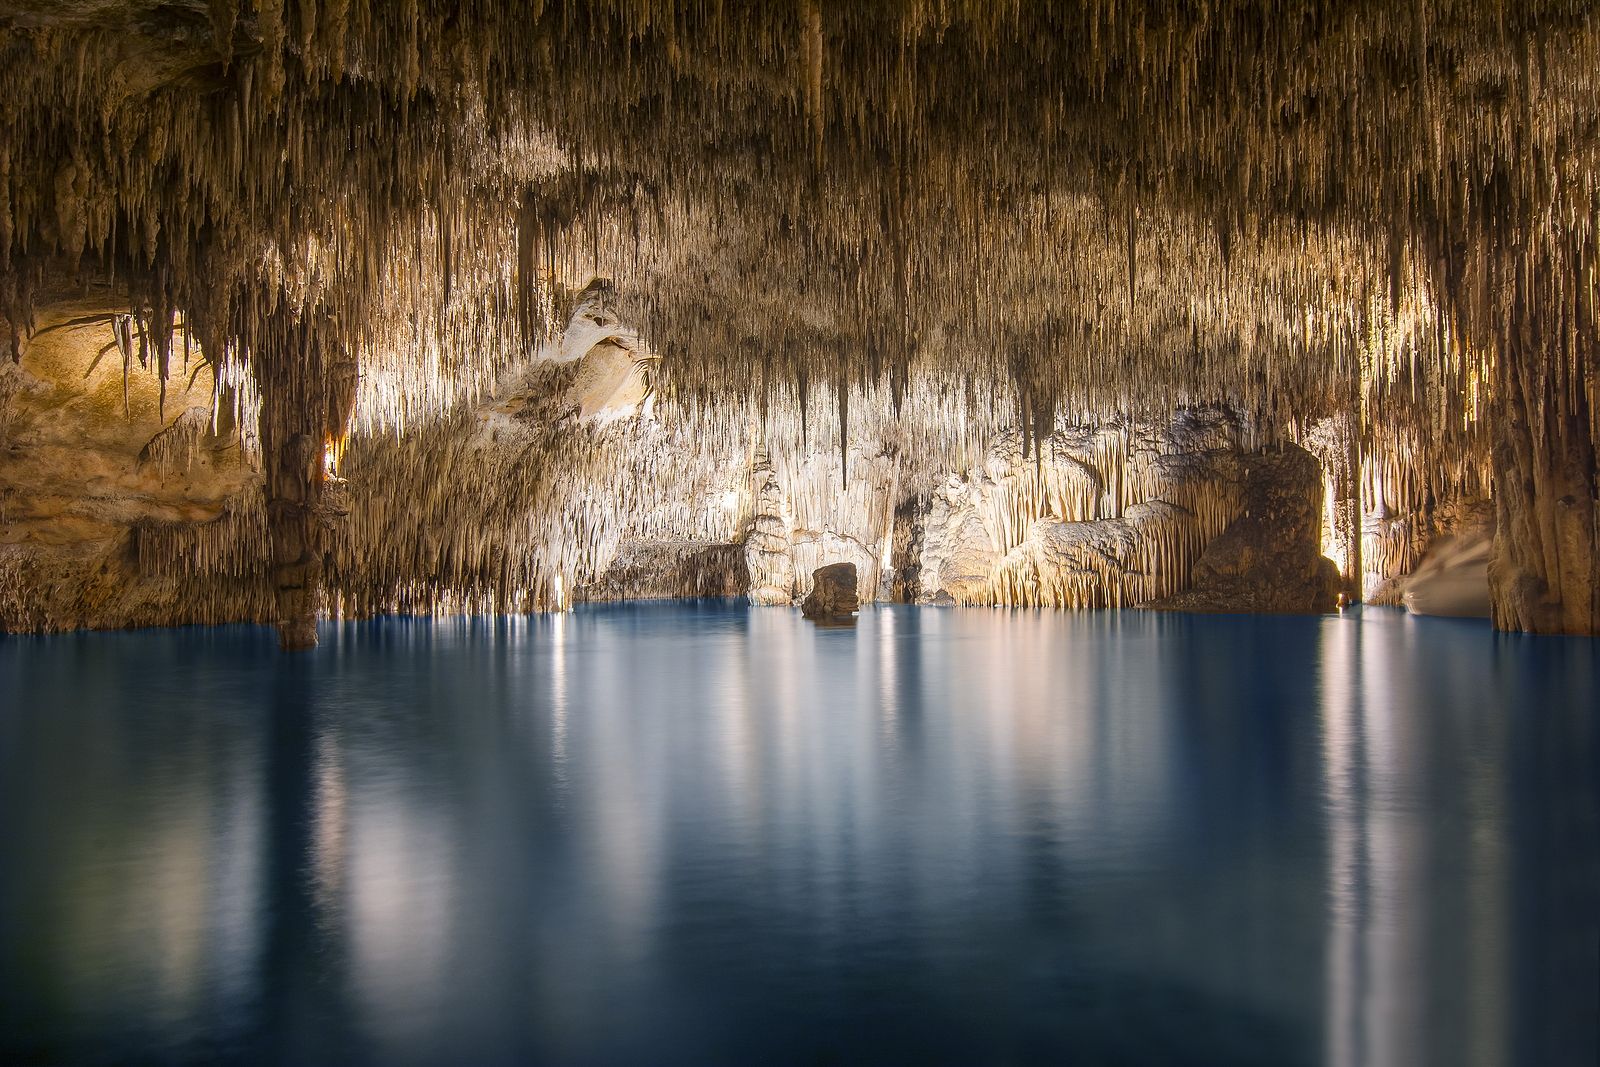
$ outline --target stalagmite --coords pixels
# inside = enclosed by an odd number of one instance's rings
[[[1303,437],[1300,443],[1317,457],[1323,469],[1324,484],[1322,552],[1338,566],[1346,598],[1360,600],[1363,594],[1362,514],[1361,457],[1358,431],[1351,413],[1346,412],[1320,420]]]

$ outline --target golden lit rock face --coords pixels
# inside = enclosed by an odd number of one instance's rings
[[[184,5],[131,0],[0,3],[0,302],[14,346],[27,347],[51,288],[79,277],[113,282],[148,342],[158,380],[177,381],[171,323],[182,320],[208,360],[254,371],[278,587],[303,630],[321,559],[357,552],[324,496],[322,452],[349,432],[387,441],[451,422],[547,354],[592,276],[610,278],[609,306],[652,356],[648,377],[595,355],[573,395],[581,415],[660,398],[663,417],[706,426],[699,438],[728,443],[754,419],[773,462],[818,433],[846,460],[856,439],[926,460],[925,478],[1020,427],[1026,450],[1065,414],[1167,414],[1185,404],[1228,404],[1267,434],[1298,437],[1328,415],[1353,419],[1351,472],[1398,462],[1405,495],[1421,502],[1480,494],[1490,466],[1500,520],[1492,577],[1497,624],[1531,630],[1600,630],[1596,485],[1596,224],[1600,190],[1600,25],[1580,0],[1423,0],[1410,4],[1220,0],[1180,5],[595,0],[525,4],[282,0]],[[544,444],[539,463],[557,481],[587,462],[582,433]],[[532,539],[598,537],[563,553],[602,555],[609,518]],[[351,492],[407,494],[415,487],[381,482]]]
[[[153,529],[211,529],[241,495],[257,495],[248,434],[241,440],[233,410],[218,423],[212,402],[237,391],[214,391],[211,367],[194,352],[186,369],[180,352],[164,399],[154,365],[141,366],[134,344],[126,372],[117,337],[126,309],[94,297],[59,303],[39,323],[22,365],[0,364],[0,629],[57,629],[75,626],[151,625],[187,619],[216,622],[259,618],[248,590],[218,574],[218,561],[202,550],[185,552],[183,571],[198,580],[179,583],[155,578]],[[244,530],[230,530],[226,551],[250,544]],[[139,582],[142,555],[152,580]]]

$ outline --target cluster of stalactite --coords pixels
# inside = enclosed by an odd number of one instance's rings
[[[1192,515],[1162,501],[1134,505],[1123,519],[1104,525],[1090,541],[1077,530],[1054,524],[1040,528],[1035,552],[1010,554],[1002,563],[994,581],[993,603],[1014,607],[1113,608],[1137,606],[1180,592],[1188,583],[1189,571],[1202,548],[1222,530],[1207,528]],[[1218,497],[1218,510],[1231,502],[1228,497]]]
[[[752,399],[696,408],[668,396],[646,417],[618,420],[575,418],[570,397],[578,367],[543,361],[518,377],[508,397],[409,432],[354,433],[339,465],[340,536],[332,549],[330,583],[341,613],[354,615],[386,610],[429,611],[466,603],[500,611],[566,607],[580,590],[602,579],[623,545],[732,544],[745,540],[762,514],[763,477],[776,477],[785,512],[784,551],[800,582],[782,584],[782,600],[805,594],[810,570],[834,544],[862,545],[863,559],[875,559],[887,537],[897,495],[965,464],[999,421],[958,394],[943,397],[924,384],[907,394],[925,418],[895,418],[881,394],[856,392],[858,438],[846,460],[835,449],[841,433],[841,406],[825,387],[805,410],[790,397],[766,406]]]
[[[883,394],[891,411],[939,391],[992,398],[1032,448],[1062,413],[1226,403],[1266,426],[1352,413],[1362,437],[1404,436],[1416,478],[1448,477],[1492,454],[1500,519],[1494,583],[1500,625],[1545,631],[1598,629],[1596,220],[1600,220],[1600,29],[1588,0],[1427,0],[1391,5],[1328,0],[1207,0],[1183,5],[709,0],[210,1],[203,6],[118,0],[16,7],[0,19],[0,301],[14,358],[25,348],[38,301],[88,277],[114,280],[128,295],[130,344],[167,379],[181,320],[206,360],[248,363],[256,385],[278,587],[299,642],[321,559],[332,551],[321,472],[351,426],[421,434],[537,354],[567,317],[562,302],[593,273],[613,278],[618,309],[660,357],[662,389],[692,413],[740,401],[807,412],[819,396],[834,399],[842,458],[860,412],[845,397]],[[354,491],[410,496],[402,481]],[[571,560],[546,558],[539,573],[564,574]]]
[[[267,514],[261,486],[254,486],[224,502],[222,512],[216,519],[199,523],[145,521],[134,526],[130,536],[130,551],[143,578],[183,582],[216,578],[248,579],[261,577],[271,556],[271,536],[266,519]],[[215,605],[218,614],[225,614],[225,605]]]
[[[748,596],[750,581],[744,545],[697,541],[639,541],[625,545],[604,572],[595,580],[579,587],[575,598],[584,601],[601,601],[715,597],[728,598]]]
[[[1240,513],[1242,459],[1255,444],[1255,428],[1221,411],[1188,411],[1161,427],[1114,416],[1099,420],[1063,421],[1035,443],[1031,461],[1022,454],[1022,433],[1001,434],[981,464],[941,485],[925,508],[901,511],[896,523],[922,527],[896,539],[916,550],[900,567],[921,571],[913,583],[921,600],[947,593],[955,603],[1079,608],[1135,606],[1185,589],[1194,560]]]
[[[622,541],[736,541],[746,505],[741,495],[745,451],[723,436],[676,421],[582,423],[559,416],[570,367],[535,371],[529,403],[471,413],[406,434],[355,437],[343,460],[344,535],[331,557],[344,614],[362,614],[385,610],[434,610],[453,602],[483,603],[501,611],[567,607],[578,588],[605,572]],[[413,487],[406,495],[388,490],[397,483]]]
[[[1402,426],[1374,436],[1360,448],[1358,490],[1363,525],[1361,530],[1362,594],[1364,598],[1382,597],[1385,590],[1414,569],[1434,537],[1442,532],[1439,520],[1490,498],[1493,474],[1490,454],[1470,452],[1440,458],[1427,468],[1419,468],[1412,458],[1419,445],[1416,431]]]

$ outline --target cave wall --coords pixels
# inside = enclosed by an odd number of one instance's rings
[[[818,568],[835,563],[855,564],[860,601],[869,603],[888,594],[885,559],[888,552],[902,466],[911,466],[914,460],[870,448],[851,448],[844,457],[829,451],[809,450],[800,454],[759,455],[752,471],[752,485],[759,487],[745,539],[747,559],[752,579],[751,601],[758,604],[797,604],[811,592],[812,574]]]
[[[1571,0],[1397,5],[1219,0],[1198,16],[1182,4],[686,4],[656,0],[421,5],[64,0],[0,10],[0,354],[24,361],[63,291],[111,294],[124,310],[117,353],[178,394],[191,338],[224,391],[224,368],[247,368],[257,388],[261,526],[230,513],[245,542],[225,550],[215,525],[195,545],[240,578],[260,532],[284,639],[304,644],[316,604],[565,603],[620,550],[683,529],[754,521],[764,548],[745,555],[758,598],[795,596],[811,563],[842,552],[889,575],[897,546],[949,556],[951,571],[900,583],[993,602],[1125,602],[1169,590],[1212,527],[1164,496],[1085,512],[1001,513],[1018,490],[970,474],[1003,430],[1043,442],[1063,415],[1225,406],[1312,447],[1332,474],[1327,546],[1350,594],[1378,590],[1415,565],[1436,511],[1469,465],[1491,465],[1497,529],[1492,570],[1496,626],[1542,632],[1597,630],[1597,257],[1600,253],[1600,23]],[[580,423],[660,397],[712,430],[703,443],[750,473],[763,450],[778,486],[733,485],[734,519],[679,515],[631,482],[598,497],[568,493],[639,452],[599,437],[554,445],[538,434],[520,463],[477,460],[465,425],[510,373],[582,362],[566,395]],[[838,452],[841,491],[872,493],[832,516],[800,466]],[[181,533],[154,530],[124,554],[181,580]],[[901,536],[880,512],[942,492],[932,537]],[[1371,456],[1427,490],[1419,498],[1385,474],[1370,506],[1351,507]],[[411,492],[439,529],[423,530],[385,498]],[[846,473],[895,455],[898,483]],[[464,485],[484,493],[480,521],[457,520]],[[417,482],[434,464],[404,454],[439,446],[442,487]],[[1329,418],[1345,420],[1324,450],[1301,431]],[[649,517],[631,531],[607,501],[636,501]],[[972,485],[920,484],[904,459]],[[915,428],[877,433],[866,424],[904,410]],[[1101,565],[1128,577],[1118,590],[1085,576]],[[595,304],[597,276],[621,312]]]
[[[255,565],[267,548],[253,407],[220,369],[224,388],[214,387],[214,367],[196,354],[180,363],[182,373],[164,387],[150,353],[133,335],[124,306],[103,296],[79,295],[40,308],[31,342],[19,360],[0,363],[0,631],[52,632],[71,629],[273,620],[277,611]],[[178,545],[163,536],[170,529],[187,532]]]
[[[13,631],[269,620],[303,643],[317,618],[400,612],[544,610],[582,601],[688,596],[746,596],[755,604],[797,604],[819,565],[854,563],[864,600],[1081,608],[1152,605],[1193,610],[1327,610],[1318,547],[1328,545],[1333,514],[1348,545],[1348,430],[1324,422],[1303,438],[1329,460],[1322,464],[1221,409],[1189,409],[1165,420],[1058,417],[1048,434],[982,430],[986,444],[973,450],[935,432],[959,420],[857,415],[850,425],[827,395],[803,420],[793,408],[698,411],[655,407],[647,352],[588,295],[578,297],[569,334],[499,384],[488,399],[398,431],[370,418],[327,383],[313,402],[291,405],[291,424],[302,424],[273,504],[270,447],[253,373],[197,359],[190,385],[163,395],[152,369],[136,367],[124,383],[114,307],[65,305],[50,311],[21,361],[0,371],[0,403],[8,461],[0,471],[0,624]],[[1415,476],[1397,448],[1359,450],[1368,588],[1393,603],[1428,544],[1482,518],[1485,501]],[[1290,453],[1296,489],[1267,492]]]
[[[489,400],[400,433],[374,428],[339,434],[341,394],[325,393],[293,413],[323,412],[286,439],[251,430],[267,418],[246,406],[219,413],[202,363],[190,394],[174,392],[173,412],[148,411],[159,392],[152,377],[129,377],[130,415],[121,412],[121,372],[99,357],[115,324],[103,314],[77,326],[64,309],[62,344],[46,328],[18,366],[6,368],[8,448],[0,624],[14,631],[238,621],[274,621],[292,645],[310,640],[315,619],[392,612],[512,612],[566,607],[576,601],[743,595],[758,604],[794,604],[806,595],[815,568],[842,561],[857,566],[862,598],[1069,607],[1135,605],[1185,588],[1194,559],[1236,518],[1252,439],[1236,416],[1193,410],[1161,423],[1121,418],[1060,423],[1024,455],[1023,434],[1006,430],[973,455],[905,448],[905,420],[865,420],[841,452],[837,406],[828,404],[798,428],[792,418],[702,418],[651,409],[634,368],[604,336],[574,358],[539,360],[507,379]],[[254,394],[247,374],[226,395]],[[70,468],[86,475],[76,483],[59,479]]]
[[[662,542],[625,542],[602,572],[593,580],[577,587],[575,601],[590,602],[691,598],[723,598],[746,597],[751,591],[751,581],[744,544],[700,541]]]
[[[1324,472],[1314,455],[1297,445],[1285,444],[1256,451],[1242,458],[1238,501],[1234,517],[1220,535],[1206,544],[1193,565],[1188,588],[1148,604],[1155,609],[1216,613],[1317,613],[1335,610],[1344,579],[1335,563],[1321,554]]]
[[[1555,266],[1528,257],[1516,272],[1499,400],[1500,430],[1493,452],[1496,512],[1493,553],[1489,566],[1492,614],[1497,628],[1541,633],[1600,634],[1600,472],[1595,461],[1600,438],[1600,349],[1592,338],[1597,313],[1593,302],[1554,309],[1547,306],[1565,293],[1549,291]]]
[[[1203,548],[1225,530],[1238,512],[1243,461],[1251,436],[1236,419],[1218,411],[1188,411],[1163,424],[1119,418],[1063,424],[1023,453],[1023,435],[1014,432],[999,439],[982,466],[943,478],[913,506],[898,511],[896,543],[905,547],[896,584],[907,597],[923,602],[1083,608],[1133,606],[1176,592],[1188,585],[1190,567]]]

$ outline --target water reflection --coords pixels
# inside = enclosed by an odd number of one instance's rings
[[[847,629],[816,628],[787,610],[703,604],[591,609],[558,618],[383,622],[333,627],[312,657],[280,659],[268,634],[234,629],[0,641],[0,675],[12,700],[0,720],[0,1059],[215,1058],[293,1062],[1019,1062],[1057,1059],[1349,1064],[1591,1062],[1596,1046],[1597,937],[1595,643],[1494,637],[1483,624],[1381,613],[1315,620],[878,608]]]

